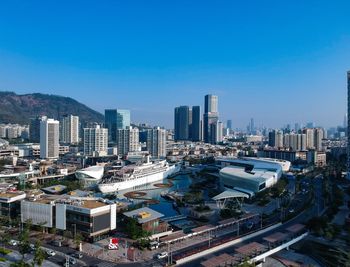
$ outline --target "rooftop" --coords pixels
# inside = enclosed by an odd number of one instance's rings
[[[0,198],[10,198],[22,195],[25,195],[25,193],[21,191],[8,191],[4,192],[0,192]]]
[[[133,218],[137,219],[139,224],[141,224],[158,219],[164,216],[164,215],[158,212],[147,207],[142,208],[138,209],[132,211],[123,213],[126,217]]]

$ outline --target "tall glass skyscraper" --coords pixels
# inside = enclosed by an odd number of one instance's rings
[[[105,126],[108,130],[109,138],[110,141],[115,143],[117,140],[117,130],[120,129],[125,129],[130,126],[130,110],[118,109],[106,109],[105,112]]]
[[[350,115],[349,117],[350,111],[350,71],[347,72],[347,76],[348,94],[347,102],[348,108],[348,121],[347,125],[348,129],[347,139],[348,137],[347,152],[347,157],[348,155],[347,162],[347,170],[348,168],[347,176],[350,180]]]
[[[218,96],[212,95],[206,95],[205,98],[205,111],[203,115],[203,134],[204,142],[208,143],[212,143],[214,139],[213,137],[212,139],[212,134],[213,130],[211,130],[211,125],[216,125],[218,121],[219,117],[218,108]]]
[[[190,134],[189,130],[190,120],[189,121],[190,110],[188,106],[179,106],[181,107],[176,107],[174,111],[174,135],[175,140],[189,140],[189,134]]]
[[[200,110],[200,106],[193,106],[192,109],[192,122],[191,127],[192,141],[201,141],[201,121]]]

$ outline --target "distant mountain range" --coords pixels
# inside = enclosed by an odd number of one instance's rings
[[[13,92],[8,92],[0,91],[0,123],[9,123],[28,124],[31,118],[40,115],[45,115],[50,118],[59,119],[66,114],[70,114],[79,116],[82,123],[91,122],[104,122],[104,116],[100,113],[73,99],[68,97],[36,93],[30,94],[18,95]]]

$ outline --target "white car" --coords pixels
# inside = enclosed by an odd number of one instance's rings
[[[162,252],[158,254],[157,253],[157,258],[160,259],[162,259],[168,257],[168,253],[166,252]]]
[[[11,246],[17,246],[18,245],[18,241],[14,240],[10,240],[9,243]]]
[[[56,255],[55,251],[51,250],[47,250],[46,252],[48,256],[55,256]]]

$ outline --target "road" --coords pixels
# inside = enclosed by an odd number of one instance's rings
[[[272,234],[276,232],[280,232],[292,225],[299,223],[305,223],[313,217],[318,215],[320,210],[322,211],[325,207],[324,206],[324,202],[322,197],[323,187],[322,178],[323,177],[319,176],[311,180],[311,179],[305,177],[302,181],[302,188],[305,187],[304,193],[301,193],[296,196],[295,200],[290,203],[289,209],[294,209],[296,211],[303,207],[309,199],[308,194],[310,194],[311,188],[312,186],[314,190],[314,204],[293,218],[286,222],[281,226],[258,236],[249,240],[250,241],[240,243],[240,246],[248,243],[255,242],[262,242],[262,238]],[[237,245],[234,245],[227,248],[219,251],[202,258],[183,265],[183,266],[194,267],[200,266],[200,263],[206,259],[225,253],[232,254],[232,253]],[[149,264],[144,266],[152,266],[152,263]],[[166,260],[163,261],[165,264]]]

